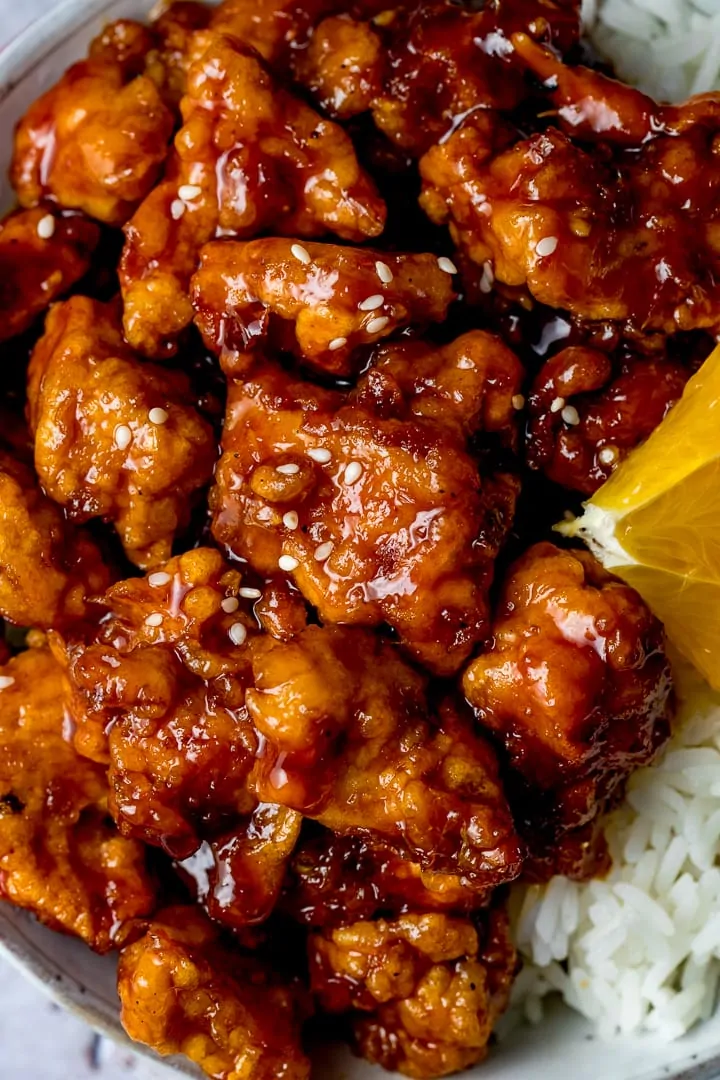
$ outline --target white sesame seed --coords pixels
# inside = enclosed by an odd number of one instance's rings
[[[185,214],[186,204],[179,198],[172,201],[170,208],[171,217],[175,220],[179,220]]]
[[[148,414],[149,420],[156,425],[163,425],[168,419],[168,414],[166,410],[160,407],[153,407]]]
[[[241,622],[234,623],[229,629],[228,635],[233,643],[238,646],[242,645],[245,641],[247,637],[247,629]]]
[[[288,511],[283,516],[283,523],[285,527],[291,530],[295,530],[298,528],[299,520],[298,514],[294,511]]]
[[[242,598],[255,600],[261,598],[262,594],[260,589],[248,587],[241,587],[239,593]]]
[[[601,449],[598,456],[601,463],[605,465],[613,464],[616,460],[618,456],[617,448],[613,446],[606,446]]]
[[[0,676],[0,690],[7,689],[15,683],[15,678],[10,676]]]
[[[487,294],[491,292],[494,281],[494,274],[492,264],[487,260],[483,265],[483,269],[479,285],[480,291],[485,294]]]
[[[328,347],[330,351],[335,351],[339,349],[344,347],[347,343],[347,337],[339,337],[334,339],[330,342]]]
[[[298,560],[289,555],[282,555],[278,561],[279,568],[284,571],[290,572],[296,569],[299,565]]]
[[[295,463],[285,463],[287,464],[282,464],[276,467],[276,471],[282,475],[296,475],[299,471],[299,465]]]
[[[442,271],[451,275],[454,275],[458,273],[457,267],[452,260],[444,256],[438,258],[437,262],[438,268]]]
[[[54,234],[56,225],[54,216],[48,213],[38,221],[37,228],[37,234],[42,239],[50,239]]]
[[[330,462],[332,458],[332,452],[325,448],[319,447],[317,448],[312,448],[307,451],[307,455],[316,462],[322,464],[326,464]]]
[[[327,541],[317,547],[314,553],[314,559],[317,561],[325,561],[332,553],[334,546],[333,541]]]
[[[384,284],[388,284],[392,282],[394,276],[392,271],[388,265],[381,261],[377,261],[375,265],[377,275],[380,281]]]
[[[561,414],[563,420],[569,425],[574,426],[580,423],[580,417],[576,408],[571,405],[567,405],[562,409]]]
[[[221,607],[224,612],[229,614],[235,612],[239,606],[239,600],[233,596],[227,596],[221,602]]]
[[[349,485],[354,484],[359,479],[363,472],[363,467],[358,461],[352,461],[346,467],[344,475],[344,482]]]
[[[389,322],[389,317],[378,317],[370,320],[365,327],[366,332],[370,334],[376,334],[380,333],[385,329]]]
[[[512,405],[515,410],[520,410],[524,408],[525,402],[525,397],[521,394],[516,394],[511,398]]]
[[[163,615],[158,612],[154,613],[150,613],[145,620],[145,624],[150,627],[159,627],[163,622]]]
[[[535,251],[537,255],[542,257],[552,255],[555,251],[558,245],[558,238],[555,236],[548,236],[539,240],[535,246]]]
[[[565,406],[565,399],[559,396],[554,398],[550,406],[550,412],[555,413],[560,412]]]
[[[131,429],[126,425],[118,425],[115,430],[114,435],[114,440],[117,447],[121,450],[125,450],[130,444],[133,437]]]
[[[291,247],[291,253],[297,260],[306,265],[311,262],[311,257],[308,251],[302,244],[294,243]]]
[[[384,300],[384,296],[380,294],[373,294],[358,304],[358,309],[362,311],[372,311],[382,307]]]
[[[202,189],[200,186],[189,184],[183,184],[178,189],[178,195],[180,199],[186,202],[195,199],[202,193]]]
[[[148,582],[151,587],[161,587],[170,583],[172,579],[171,575],[165,572],[156,572],[149,575]]]

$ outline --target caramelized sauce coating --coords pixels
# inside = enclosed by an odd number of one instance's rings
[[[487,433],[513,443],[515,418],[512,400],[520,385],[521,368],[514,355],[494,336],[475,331],[438,350],[417,342],[384,347],[377,351],[372,367],[349,396],[300,383],[267,360],[254,378],[230,386],[221,457],[211,498],[214,537],[265,576],[285,569],[325,622],[392,625],[408,651],[437,674],[453,674],[488,631],[488,593],[495,559],[512,521],[517,482],[508,474],[481,477],[469,443]]]
[[[360,241],[378,235],[384,227],[385,207],[371,179],[359,165],[352,142],[345,132],[278,84],[257,55],[226,36],[210,33],[205,48],[189,69],[187,91],[181,102],[183,125],[175,138],[175,150],[164,181],[151,194],[128,225],[120,272],[125,308],[125,330],[129,343],[150,356],[160,356],[172,350],[178,334],[192,319],[187,287],[201,246],[217,236],[251,237],[268,229],[287,235],[316,236],[331,231],[348,240]]]
[[[490,912],[484,924],[438,914],[406,915],[394,921],[358,922],[309,939],[311,985],[322,1007],[330,1013],[354,1011],[355,1038],[359,1052],[367,1059],[406,1076],[418,1078],[442,1077],[469,1067],[485,1058],[492,1027],[506,1008],[516,965],[516,954],[510,940],[507,916],[499,909]]]
[[[148,55],[148,66],[155,79],[160,83],[164,98],[176,111],[187,88],[188,71],[202,40],[198,32],[208,28],[213,12],[212,8],[195,0],[174,0],[162,10],[152,24],[152,29],[158,42],[155,52]]]
[[[217,451],[212,427],[195,408],[188,376],[140,361],[123,341],[116,308],[78,296],[53,308],[47,319],[45,333],[33,351],[28,378],[29,415],[35,439],[35,465],[45,492],[65,509],[71,520],[81,523],[100,516],[114,525],[130,560],[142,568],[157,566],[170,556],[174,538],[187,524],[193,497],[210,480]]]
[[[650,760],[669,735],[670,671],[661,628],[636,592],[604,571],[588,553],[562,551],[547,543],[530,548],[514,565],[504,583],[501,602],[494,621],[494,648],[472,662],[464,674],[463,687],[480,723],[494,732],[503,742],[511,766],[522,776],[520,805],[513,803],[517,819],[551,835],[585,824],[598,814],[634,769]]]
[[[107,786],[102,769],[78,756],[67,739],[62,670],[47,649],[30,649],[1,667],[0,716],[0,897],[33,912],[40,920],[55,929],[78,936],[99,953],[113,948],[118,932],[126,921],[153,911],[154,887],[146,871],[142,846],[117,834],[107,813]]]
[[[385,52],[380,35],[370,22],[353,19],[350,15],[345,13],[325,18],[316,28],[306,49],[299,51],[292,59],[294,73],[297,81],[307,88],[314,100],[326,114],[338,119],[348,119],[368,111],[381,93],[385,64]]]
[[[308,1010],[302,993],[294,983],[284,983],[270,969],[251,956],[236,952],[218,939],[218,931],[193,907],[176,907],[161,912],[142,938],[124,949],[120,958],[118,978],[122,1022],[130,1037],[149,1046],[162,1055],[183,1053],[215,1080],[309,1080],[310,1064],[303,1052],[300,1040],[300,1024]]]
[[[245,365],[241,354],[270,340],[314,367],[338,376],[353,373],[364,361],[357,347],[371,345],[404,327],[443,321],[453,296],[451,275],[441,269],[436,258],[428,254],[392,254],[371,250],[270,238],[244,243],[221,241],[209,245],[203,250],[200,268],[192,280],[192,295],[197,324],[209,349],[219,353],[228,374]]]

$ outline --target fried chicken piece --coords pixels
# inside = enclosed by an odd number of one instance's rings
[[[549,478],[568,488],[591,494],[606,481],[623,458],[650,435],[680,396],[692,371],[673,360],[629,357],[614,363],[611,358],[595,349],[576,346],[563,350],[545,363],[536,377],[528,401],[529,421],[526,434],[527,460],[531,468],[543,470]]]
[[[493,630],[494,647],[469,665],[462,684],[480,723],[502,739],[511,766],[521,778],[513,805],[516,820],[550,837],[592,821],[635,768],[648,763],[668,736],[671,678],[661,627],[636,592],[604,571],[588,552],[562,551],[544,542],[533,547],[510,568]]]
[[[126,921],[149,913],[154,907],[154,887],[147,873],[141,844],[119,837],[107,816],[107,783],[102,769],[78,756],[67,739],[62,670],[46,648],[26,650],[1,668],[0,682],[0,897],[32,912],[50,927],[79,937],[99,953],[113,948],[119,930]]]
[[[314,100],[326,114],[338,119],[348,119],[368,111],[382,92],[386,55],[381,37],[370,22],[353,19],[348,13],[327,17],[316,28],[307,47],[293,55],[292,64],[296,80],[309,90]]]
[[[409,325],[443,321],[454,297],[451,275],[439,267],[437,257],[427,254],[391,254],[372,250],[311,243],[304,245],[285,239],[270,238],[241,243],[221,241],[207,245],[202,251],[201,264],[191,283],[197,324],[209,349],[218,353],[228,375],[247,367],[242,354],[268,342],[293,353],[313,367],[337,375],[353,374],[365,363],[367,350],[361,353],[359,346],[368,346]]]
[[[213,13],[212,7],[194,0],[175,0],[166,6],[152,22],[151,27],[158,41],[157,55],[149,58],[149,66],[162,88],[164,99],[177,110],[187,88],[187,79],[190,66],[196,58],[197,51],[201,48],[202,38],[197,32],[208,29]]]
[[[256,958],[234,951],[219,940],[218,931],[195,907],[176,907],[161,912],[142,938],[124,949],[119,962],[118,979],[122,1023],[130,1037],[164,1055],[182,1053],[216,1080],[308,1080],[311,1066],[301,1047],[300,1026],[308,1011],[304,994],[294,982],[284,982]]]
[[[448,700],[435,710],[427,701],[427,680],[403,661],[396,647],[363,630],[310,627],[289,644],[256,639],[253,651],[254,686],[245,694],[249,715],[262,740],[252,782],[259,799],[298,809],[335,832],[371,834],[405,851],[427,871],[462,875],[480,890],[517,876],[523,855],[512,826],[491,746],[475,734],[467,718]]]
[[[378,349],[372,367],[349,396],[298,382],[267,360],[254,378],[230,386],[221,457],[211,498],[214,536],[263,575],[286,570],[325,622],[392,625],[410,654],[439,675],[454,673],[488,631],[487,591],[492,580],[493,564],[512,522],[517,483],[509,474],[481,477],[469,443],[486,435],[513,444],[516,419],[512,401],[520,386],[521,368],[513,353],[493,336],[475,330],[442,349],[410,341]]]
[[[177,337],[193,318],[187,289],[202,245],[220,235],[251,237],[268,229],[287,235],[318,236],[330,231],[348,240],[359,241],[379,235],[385,223],[385,206],[368,174],[359,165],[350,136],[278,84],[257,56],[226,36],[209,34],[206,49],[189,68],[187,92],[181,103],[183,121],[164,182],[151,193],[126,228],[126,242],[119,271],[125,307],[125,331],[129,344],[150,356],[161,356],[174,349]]]
[[[193,497],[210,480],[217,453],[214,430],[195,408],[190,381],[183,373],[141,362],[123,341],[116,307],[77,296],[53,308],[47,319],[45,333],[33,350],[28,377],[30,423],[35,437],[35,465],[44,489],[76,523],[99,517],[114,524],[129,559],[142,568],[157,566],[170,556],[174,538],[188,523]]]
[[[145,73],[145,56],[155,43],[151,30],[129,20],[119,20],[91,43],[88,58],[71,66],[55,86],[37,99],[17,125],[10,179],[23,207],[34,207],[46,199],[66,208],[83,210],[89,216],[111,225],[122,225],[156,182],[166,156],[173,127],[173,115],[163,102],[155,82]]]
[[[516,957],[505,912],[496,908],[482,923],[436,914],[402,916],[394,921],[358,922],[323,935],[311,934],[308,945],[312,986],[323,1009],[335,1014],[355,1010],[354,1033],[357,1051],[368,1060],[412,1078],[431,1078],[445,1076],[469,1067],[485,1058],[493,1027],[506,1008],[516,967]]]
[[[20,626],[61,628],[89,617],[87,598],[103,593],[111,582],[111,574],[96,543],[89,533],[68,523],[59,507],[42,492],[30,467],[0,450],[0,616]]]
[[[90,267],[93,254],[100,236],[98,227],[79,215],[55,216],[40,208],[11,213],[0,221],[0,342],[10,339],[28,329],[36,318],[83,277]]]

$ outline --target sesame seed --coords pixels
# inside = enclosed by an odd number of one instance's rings
[[[515,410],[520,410],[524,408],[525,402],[525,397],[521,394],[516,394],[511,398],[512,405]]]
[[[580,417],[576,408],[571,405],[567,405],[562,409],[561,414],[563,420],[569,425],[574,426],[580,423]]]
[[[332,453],[327,449],[320,447],[316,448],[312,448],[307,451],[307,455],[316,462],[322,464],[326,464],[330,462],[332,458]]]
[[[385,329],[389,322],[389,317],[378,317],[370,320],[365,327],[366,332],[370,334],[377,334],[381,332]]]
[[[10,676],[0,676],[0,690],[7,689],[15,683],[15,678]]]
[[[118,425],[115,430],[114,435],[115,445],[121,450],[125,450],[130,444],[133,438],[131,429],[126,425]]]
[[[282,555],[278,561],[279,568],[284,571],[290,572],[296,569],[299,565],[299,561],[290,555]]]
[[[227,596],[221,602],[221,607],[224,612],[229,614],[235,612],[239,606],[239,600],[233,596]]]
[[[382,307],[384,300],[384,296],[380,294],[373,294],[358,304],[358,309],[362,311],[372,311]]]
[[[189,184],[183,184],[178,189],[178,195],[181,200],[185,201],[190,201],[198,197],[202,193],[202,189],[200,186]]]
[[[172,201],[170,208],[171,217],[175,220],[179,220],[185,214],[186,204],[179,198]]]
[[[261,598],[262,594],[260,589],[248,587],[242,587],[239,591],[239,593],[242,598],[255,600]]]
[[[300,470],[299,464],[294,463],[287,463],[277,466],[276,471],[282,475],[296,475]]]
[[[560,412],[565,406],[565,399],[559,396],[554,398],[550,406],[550,412],[555,413]]]
[[[298,528],[299,520],[298,514],[294,511],[289,511],[284,514],[282,520],[285,527],[291,530],[295,530]]]
[[[159,627],[163,622],[163,615],[158,612],[154,613],[150,613],[145,620],[145,624],[150,627]]]
[[[542,257],[552,255],[555,251],[558,245],[558,238],[554,236],[548,236],[539,240],[535,246],[535,251],[537,255]]]
[[[601,449],[598,456],[601,463],[605,465],[613,464],[616,460],[618,456],[617,448],[613,446],[606,446]]]
[[[306,265],[311,262],[311,257],[308,251],[302,244],[294,243],[291,247],[291,253],[297,260]]]
[[[444,256],[438,258],[437,262],[438,268],[442,271],[451,275],[454,275],[458,273],[457,267],[452,260]]]
[[[316,548],[314,555],[314,559],[317,561],[325,561],[332,553],[334,546],[333,541],[327,541]]]
[[[492,264],[487,260],[483,265],[483,269],[479,285],[480,291],[485,294],[487,294],[491,292],[494,281],[494,274]]]
[[[238,646],[242,645],[245,641],[247,637],[247,629],[241,622],[234,623],[229,629],[228,635],[233,643]]]
[[[351,461],[345,469],[344,478],[344,482],[349,485],[354,484],[360,477],[363,471],[363,467],[358,461]]]
[[[170,574],[163,572],[156,572],[149,575],[148,582],[151,587],[161,587],[170,583],[172,579]]]
[[[166,410],[160,407],[153,407],[148,414],[149,420],[156,425],[163,425],[168,419],[168,414]]]
[[[344,347],[347,343],[347,337],[339,337],[334,339],[330,342],[328,347],[330,351],[335,351],[339,349]]]
[[[54,216],[48,213],[38,221],[37,228],[37,234],[42,239],[50,239],[54,234],[56,225]]]
[[[377,261],[375,265],[376,272],[379,279],[383,284],[388,284],[392,282],[394,276],[392,271],[388,265],[381,261]]]

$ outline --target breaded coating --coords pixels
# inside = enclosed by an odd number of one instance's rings
[[[167,154],[174,121],[154,81],[145,72],[145,56],[155,43],[151,30],[129,20],[119,20],[91,43],[88,58],[71,66],[56,85],[33,103],[16,128],[11,180],[21,206],[34,207],[47,199],[66,209],[80,209],[89,216],[111,225],[122,225],[155,184]]]
[[[324,113],[338,119],[348,119],[368,111],[381,94],[386,55],[380,35],[370,22],[353,19],[348,13],[326,17],[316,28],[306,49],[298,51],[291,58],[294,74],[298,82],[307,88]]]
[[[258,638],[253,647],[254,687],[245,694],[249,715],[262,740],[252,782],[259,799],[278,803],[301,811],[337,833],[374,834],[406,852],[426,870],[462,875],[478,890],[514,878],[519,873],[523,852],[512,825],[491,746],[474,731],[468,716],[448,700],[435,709],[428,699],[427,679],[404,662],[396,647],[363,630],[310,627],[289,644]]]
[[[131,345],[150,356],[162,356],[173,349],[177,336],[193,318],[187,289],[202,245],[218,236],[250,237],[269,229],[290,236],[318,236],[330,231],[348,240],[361,241],[382,232],[386,209],[370,177],[360,166],[350,136],[278,84],[257,55],[226,36],[209,33],[204,50],[189,68],[187,92],[181,103],[183,125],[175,138],[175,148],[164,182],[153,191],[127,226],[120,275],[125,308],[124,330]]]
[[[510,939],[506,913],[496,908],[480,923],[441,914],[405,915],[394,921],[358,922],[309,939],[311,985],[324,1009],[332,1013],[355,1011],[354,1030],[357,1052],[372,1062],[414,1078],[442,1077],[469,1067],[485,1058],[492,1029],[506,1008],[516,965],[516,954]]]
[[[628,453],[647,438],[681,396],[692,370],[671,359],[629,356],[616,360],[595,349],[573,346],[563,350],[543,365],[535,379],[528,400],[529,421],[526,432],[527,461],[531,468],[543,470],[549,478],[567,488],[591,494],[605,482]]]
[[[100,234],[97,226],[80,215],[56,216],[42,208],[13,212],[0,221],[0,342],[10,339],[28,329],[36,318],[83,277],[90,267],[93,253],[98,243]]]
[[[44,489],[76,523],[100,517],[114,525],[129,559],[143,569],[158,565],[170,556],[174,538],[187,525],[194,497],[211,478],[217,450],[213,429],[196,408],[189,379],[184,373],[141,362],[123,341],[117,308],[82,297],[75,297],[54,307],[47,318],[45,333],[33,350],[28,377],[29,416],[35,439],[35,465]]]
[[[33,912],[40,920],[55,929],[78,936],[99,953],[112,949],[121,926],[129,920],[150,913],[154,905],[154,886],[146,871],[142,846],[117,834],[107,814],[107,783],[102,769],[77,755],[68,739],[62,670],[47,649],[29,649],[3,666],[0,675],[0,897]]]
[[[603,570],[588,552],[565,551],[544,542],[529,549],[509,570],[493,627],[494,647],[470,663],[462,684],[480,722],[502,740],[511,766],[522,778],[512,804],[516,819],[548,838],[591,821],[621,789],[630,771],[649,762],[668,736],[671,680],[662,628],[636,592]]]
[[[195,907],[175,907],[159,913],[157,920],[150,923],[144,937],[122,950],[117,977],[122,1023],[130,1037],[151,1047],[161,1055],[183,1053],[215,1080],[308,1080],[311,1067],[300,1042],[300,1025],[308,1009],[302,992],[294,982],[284,982],[256,958],[237,952],[219,940],[217,930]]]
[[[91,616],[87,600],[104,592],[111,582],[111,574],[95,541],[86,530],[74,527],[67,521],[60,508],[42,492],[30,466],[0,451],[0,616],[17,625],[45,628],[62,628]]]
[[[517,412],[511,403],[520,386],[521,368],[513,353],[491,335],[475,330],[442,349],[411,341],[378,349],[369,371],[349,396],[297,381],[268,360],[259,365],[257,377],[230,385],[220,461],[211,498],[214,537],[263,575],[286,571],[325,622],[392,625],[410,654],[439,675],[454,673],[488,632],[488,598],[494,561],[511,525],[518,482],[506,472],[482,477],[470,442],[489,436],[513,445]]]

